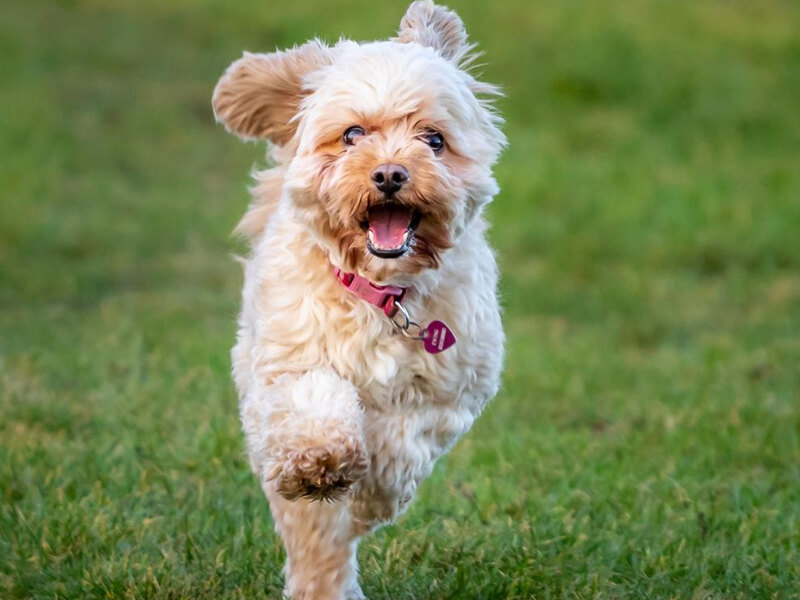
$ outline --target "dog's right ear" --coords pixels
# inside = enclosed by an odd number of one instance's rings
[[[245,52],[242,58],[230,65],[217,84],[212,97],[212,105],[217,121],[223,123],[229,131],[245,139],[268,139],[278,145],[285,145],[295,133],[296,124],[293,120],[298,111],[301,100],[308,92],[304,87],[304,79],[306,75],[331,63],[331,50],[320,42],[316,40],[290,50],[268,54],[254,54]]]

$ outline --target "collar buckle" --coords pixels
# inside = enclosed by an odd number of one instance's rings
[[[407,288],[389,285],[385,286],[378,285],[355,273],[348,273],[337,267],[334,267],[334,274],[348,291],[382,310],[386,316],[392,319],[398,311],[398,305],[405,295]]]

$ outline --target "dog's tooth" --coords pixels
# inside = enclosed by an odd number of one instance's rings
[[[374,239],[373,231],[371,229],[367,231],[367,235],[368,239],[373,245],[375,244]]]

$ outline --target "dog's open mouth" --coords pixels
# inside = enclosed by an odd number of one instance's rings
[[[414,232],[420,221],[420,215],[411,209],[395,203],[385,203],[372,207],[368,212],[366,221],[362,225],[366,232],[366,247],[372,254],[381,258],[397,258],[409,251]]]

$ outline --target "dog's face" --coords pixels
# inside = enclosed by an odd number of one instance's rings
[[[229,68],[215,90],[214,107],[218,118],[232,131],[247,138],[268,139],[278,146],[276,155],[287,164],[283,194],[334,264],[377,281],[408,279],[423,269],[435,268],[497,191],[490,169],[505,142],[496,116],[478,95],[496,93],[493,87],[478,82],[461,68],[470,50],[462,24],[455,14],[428,2],[414,2],[403,20],[396,40],[359,45],[345,40],[330,48],[315,41],[286,52],[263,55],[248,54]]]

